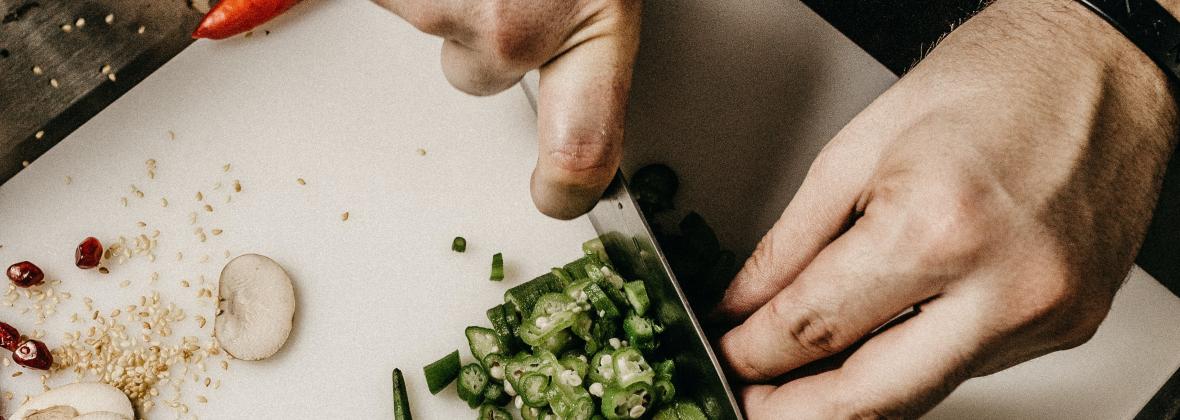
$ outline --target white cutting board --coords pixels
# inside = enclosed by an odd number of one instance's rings
[[[150,272],[161,273],[156,289],[193,313],[212,314],[178,280],[202,275],[215,280],[225,253],[262,252],[283,263],[295,280],[299,307],[291,340],[277,356],[264,362],[233,362],[228,373],[209,363],[222,388],[214,391],[187,382],[183,399],[200,418],[387,418],[391,410],[389,372],[395,366],[405,369],[415,413],[422,418],[470,418],[473,413],[448,390],[437,398],[426,391],[419,367],[452,350],[465,348],[462,327],[484,322],[483,309],[499,301],[505,288],[577,255],[577,244],[594,233],[585,219],[561,223],[536,214],[528,197],[527,182],[534,158],[534,119],[519,89],[481,100],[452,91],[437,69],[438,42],[365,1],[308,1],[251,38],[195,43],[0,189],[0,261],[35,260],[73,296],[43,327],[16,309],[0,306],[0,317],[25,331],[43,328],[52,347],[64,331],[83,329],[67,319],[89,295],[104,312],[129,304],[148,288]],[[661,159],[681,169],[685,187],[683,207],[700,209],[732,246],[747,252],[789,198],[816,149],[894,78],[797,1],[751,0],[732,2],[649,2],[629,129],[628,168]],[[1119,296],[1111,316],[1091,343],[964,386],[930,416],[936,418],[1128,418],[1180,363],[1179,301],[1140,272]],[[140,219],[162,231],[156,263],[137,258],[104,276],[72,267],[72,249],[84,235],[106,238],[137,233]],[[509,280],[496,285],[485,280],[492,252],[505,253]],[[41,389],[36,374],[0,381],[18,397]],[[187,217],[196,210],[202,227],[226,232],[200,244]],[[448,248],[454,234],[469,238],[468,253],[455,255]],[[203,190],[216,211],[206,214],[192,195]],[[225,204],[226,189],[237,178],[244,189]],[[144,160],[158,160],[157,179],[147,179]],[[147,418],[171,418],[169,409],[156,409]],[[129,194],[132,183],[145,192],[144,200]],[[67,375],[49,381],[52,386],[73,380]],[[16,404],[0,400],[8,414]]]
[[[535,155],[534,115],[520,90],[489,98],[474,98],[452,90],[437,67],[439,40],[425,36],[368,1],[311,1],[249,38],[195,43],[0,188],[0,261],[34,260],[72,296],[43,327],[13,308],[0,307],[0,318],[27,332],[42,327],[50,347],[62,341],[62,331],[86,330],[67,321],[88,295],[104,313],[133,303],[149,289],[149,273],[159,271],[158,288],[167,300],[212,318],[213,308],[196,304],[196,291],[179,286],[180,279],[216,278],[225,261],[224,253],[256,252],[274,257],[294,278],[298,306],[291,338],[275,357],[261,362],[232,362],[228,373],[211,361],[208,367],[223,385],[214,392],[187,379],[183,401],[202,419],[388,418],[391,414],[391,369],[404,369],[415,411],[424,418],[471,418],[473,412],[457,398],[453,387],[436,397],[428,393],[420,367],[458,348],[470,362],[463,327],[487,322],[483,310],[501,301],[505,288],[580,256],[580,242],[595,235],[588,221],[559,222],[538,214],[529,199],[528,181]],[[141,220],[162,231],[154,264],[138,257],[105,275],[72,267],[74,246],[88,234],[104,239],[139,233]],[[0,386],[20,397],[41,388],[37,374],[8,378],[18,368],[7,366]],[[491,255],[503,251],[508,279],[497,284],[488,280]],[[187,217],[198,211],[200,226],[225,232],[199,243]],[[458,234],[468,238],[466,254],[451,252],[451,239]],[[236,178],[244,188],[228,204],[223,201]],[[157,179],[147,179],[145,160],[158,160]],[[196,333],[192,319],[175,329],[176,335]],[[215,210],[208,214],[194,196],[199,189]],[[171,418],[171,410],[156,408],[146,418]],[[142,200],[129,194],[132,183],[146,193]],[[69,373],[49,382],[54,386],[73,379]],[[212,321],[197,335],[208,341]],[[207,405],[195,401],[197,394],[208,397]],[[17,405],[3,402],[5,415]]]

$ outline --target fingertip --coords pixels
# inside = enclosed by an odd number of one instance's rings
[[[770,379],[751,363],[747,349],[747,344],[744,335],[744,326],[738,326],[726,333],[719,341],[720,352],[722,356],[724,363],[729,367],[729,371],[738,379],[746,383],[754,383]]]
[[[609,183],[600,183],[596,180],[588,180],[572,179],[568,177],[556,177],[545,175],[543,167],[539,165],[534,171],[531,181],[530,192],[535,206],[542,214],[560,220],[571,220],[591,211]]]

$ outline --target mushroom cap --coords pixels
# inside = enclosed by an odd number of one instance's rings
[[[53,389],[32,398],[18,408],[11,418],[13,420],[24,420],[29,413],[55,406],[66,406],[71,407],[79,413],[84,414],[99,412],[106,412],[129,419],[134,417],[134,412],[130,401],[122,391],[110,385],[96,382],[70,384]]]
[[[219,312],[215,319],[214,335],[217,339],[221,348],[235,358],[245,360],[260,360],[271,356],[283,346],[291,332],[295,307],[295,296],[290,278],[280,265],[267,257],[255,254],[246,254],[237,257],[227,263],[221,273],[219,285]]]

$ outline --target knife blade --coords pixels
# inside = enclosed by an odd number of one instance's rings
[[[602,197],[587,215],[620,274],[629,279],[642,279],[654,303],[655,317],[666,328],[661,335],[662,345],[658,352],[676,362],[678,377],[692,379],[678,383],[683,393],[699,403],[710,419],[740,420],[744,418],[719,362],[670,267],[641,211],[628,189],[623,174],[619,171]],[[536,92],[537,79],[535,74],[529,74],[522,80],[521,85],[533,110],[537,110]]]

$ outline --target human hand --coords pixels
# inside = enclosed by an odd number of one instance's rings
[[[401,16],[422,31],[443,37],[442,68],[449,82],[462,91],[477,95],[490,95],[512,87],[527,71],[540,68],[540,90],[538,100],[539,155],[531,186],[532,197],[539,210],[549,216],[564,219],[574,218],[590,210],[613,178],[621,160],[624,116],[635,55],[638,45],[641,2],[637,0],[580,0],[572,1],[506,0],[486,1],[464,0],[373,0],[378,4]]]
[[[1173,149],[1177,124],[1176,108],[1164,74],[1116,30],[1072,0],[1028,1],[1000,0],[951,34],[931,55],[851,122],[818,156],[797,194],[734,281],[717,310],[717,316],[742,323],[720,338],[721,353],[738,378],[760,384],[848,348],[912,305],[920,305],[921,313],[868,339],[837,368],[779,384],[747,386],[740,395],[749,418],[910,418],[926,412],[968,378],[990,374],[1046,353],[1081,345],[1096,331],[1134,259],[1151,217],[1165,164]]]

